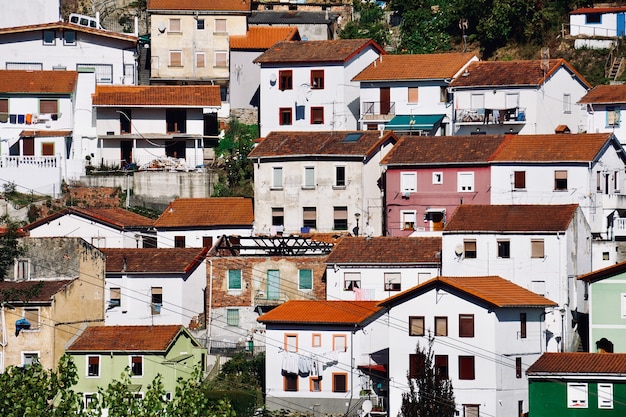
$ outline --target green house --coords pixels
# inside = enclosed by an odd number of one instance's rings
[[[587,288],[589,315],[589,347],[588,351],[603,352],[626,352],[626,262],[622,262],[578,277],[578,279],[586,283]]]
[[[528,368],[527,373],[529,384],[529,415],[533,417],[613,417],[626,416],[626,354],[567,352],[561,353],[545,353],[532,365]]]
[[[127,367],[131,373],[129,389],[139,397],[143,397],[144,391],[157,375],[161,375],[167,397],[172,398],[178,378],[189,378],[196,367],[205,368],[206,351],[183,325],[160,325],[158,326],[98,326],[88,327],[74,340],[66,351],[73,359],[76,365],[79,379],[74,391],[83,393],[86,405],[96,394],[99,387],[105,388],[112,382],[121,378]]]

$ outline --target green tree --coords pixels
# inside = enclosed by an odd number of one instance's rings
[[[434,365],[433,337],[429,337],[428,345],[427,349],[420,347],[419,342],[416,348],[416,355],[414,363],[416,377],[412,379],[411,375],[407,375],[409,388],[408,392],[402,394],[402,401],[401,410],[399,414],[402,417],[453,417],[455,412],[455,403],[452,385],[449,379],[440,377]]]
[[[217,197],[239,196],[248,197],[253,197],[254,192],[253,185],[253,178],[254,170],[252,161],[247,157],[253,146],[259,134],[257,125],[247,125],[240,123],[234,116],[230,121],[224,137],[221,139],[216,152],[220,161],[219,168],[219,182],[215,185],[213,195]]]
[[[4,224],[5,229],[3,233],[0,231],[0,281],[4,280],[11,269],[15,261],[15,259],[24,254],[25,250],[18,240],[20,224],[11,220],[7,215],[0,216],[0,225]]]
[[[362,2],[358,0],[354,0],[353,4],[353,8],[357,17],[353,20],[349,22],[344,26],[339,34],[340,38],[345,39],[372,39],[380,45],[383,46],[387,44],[389,37],[389,29],[388,25],[384,19],[384,12],[382,8],[377,5],[375,1],[367,2]]]

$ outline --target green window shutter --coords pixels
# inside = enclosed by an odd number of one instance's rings
[[[312,270],[308,269],[303,269],[305,270],[299,270],[299,289],[312,289]]]
[[[242,289],[241,274],[241,270],[229,270],[228,273],[228,288],[230,289],[234,289],[238,290]]]

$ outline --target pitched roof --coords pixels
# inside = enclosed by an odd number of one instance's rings
[[[254,220],[253,206],[252,199],[241,197],[215,197],[213,198],[180,198],[173,200],[154,223],[154,227],[161,228],[190,227],[192,228],[205,227],[230,226],[251,226]]]
[[[23,227],[24,230],[30,230],[66,215],[75,215],[104,224],[117,229],[134,228],[144,228],[153,226],[154,220],[121,208],[87,208],[69,207],[31,223]]]
[[[250,11],[252,1],[240,0],[148,0],[147,5],[147,10],[153,12],[159,10],[174,11]]]
[[[106,257],[106,273],[118,273],[122,272],[131,273],[170,273],[181,274],[190,272],[204,260],[207,252],[209,248],[100,248]]]
[[[95,93],[92,96],[94,106],[145,106],[149,107],[162,106],[203,107],[221,107],[220,87],[216,85],[190,85],[184,86],[168,85],[130,86],[108,85],[97,85]]]
[[[615,7],[584,7],[573,10],[568,14],[595,14],[600,13],[604,14],[609,13],[617,13],[626,11],[626,6],[617,6]]]
[[[581,104],[619,104],[626,103],[626,84],[621,84],[617,85],[597,85],[587,92],[578,102]]]
[[[507,135],[502,145],[490,158],[490,162],[570,162],[587,163],[599,157],[612,141],[615,148],[621,147],[611,132],[607,133],[571,134]]]
[[[177,335],[185,329],[180,325],[158,325],[150,326],[136,325],[134,326],[90,326],[85,329],[67,349],[68,352],[78,352],[82,351],[97,352],[101,351],[112,352],[165,352],[176,339]]]
[[[564,68],[569,72],[577,77],[582,84],[588,88],[592,87],[582,75],[577,72],[568,62],[563,59],[551,59],[548,63],[548,69],[544,72],[541,60],[488,61],[481,61],[473,62],[469,65],[464,73],[451,82],[450,87],[478,87],[485,86],[489,87],[500,86],[527,86],[538,87],[548,80],[559,68]]]
[[[353,78],[354,81],[424,80],[443,79],[452,78],[471,60],[477,56],[473,53],[441,53],[435,54],[395,55],[384,55],[371,64]]]
[[[72,135],[72,130],[24,130],[19,133],[20,138],[27,137],[63,137]]]
[[[312,155],[323,156],[370,156],[379,150],[379,146],[390,141],[395,144],[397,137],[393,132],[388,132],[381,136],[379,131],[344,131],[286,132],[278,131],[269,133],[249,154],[248,158],[266,158],[287,156],[292,157],[308,157]]]
[[[71,94],[75,91],[78,74],[76,71],[62,71],[40,70],[35,71],[27,70],[0,70],[0,93],[60,94],[66,95]]]
[[[138,37],[132,34],[126,33],[122,33],[72,24],[60,21],[58,22],[45,23],[37,24],[0,28],[0,35],[27,32],[31,32],[43,30],[71,30],[79,32],[88,33],[98,36],[126,41],[136,45]]]
[[[270,24],[281,25],[318,24],[328,25],[341,14],[335,13],[329,13],[325,11],[320,12],[312,11],[290,10],[274,10],[270,11],[253,11],[248,19],[248,25],[255,25]]]
[[[495,152],[505,139],[504,135],[478,135],[474,136],[403,136],[381,161],[381,165],[416,165],[486,163],[491,155]]]
[[[578,276],[577,279],[587,282],[596,282],[626,272],[626,262],[622,262],[612,265]]]
[[[22,302],[27,302],[31,303],[35,302],[44,303],[48,303],[52,301],[55,294],[75,280],[41,280],[19,281],[6,281],[0,281],[0,301],[17,303]]]
[[[346,325],[361,324],[377,313],[381,310],[376,301],[363,301],[289,300],[258,318],[257,321],[268,324],[278,324],[282,323],[318,325],[320,324],[331,325]]]
[[[380,302],[379,306],[391,306],[436,288],[444,288],[457,290],[464,294],[474,297],[498,308],[539,308],[557,306],[555,302],[515,284],[509,280],[496,276],[456,277],[444,277],[438,276],[423,283]]]
[[[385,54],[384,50],[371,39],[341,39],[337,40],[318,40],[302,42],[288,41],[279,42],[269,49],[253,61],[256,63],[265,64],[292,63],[337,63],[346,62],[363,50],[370,46],[377,50],[381,54]]]
[[[484,205],[464,204],[457,207],[444,229],[444,234],[452,232],[486,232],[491,233],[514,232],[553,232],[566,231],[572,221],[578,207],[578,204],[554,205]]]
[[[250,49],[264,50],[269,48],[279,41],[296,41],[300,39],[299,33],[297,27],[259,27],[253,26],[248,29],[246,35],[236,35],[229,38],[231,50]]]
[[[326,259],[326,264],[344,264],[348,263],[357,264],[406,264],[429,263],[440,263],[437,255],[442,249],[441,237],[374,237],[370,238],[362,237],[345,237],[338,242]]]
[[[600,374],[604,375],[609,374],[626,374],[626,353],[598,353],[576,352],[555,352],[551,353],[545,353],[527,369],[527,375],[560,374],[574,374],[579,375]]]

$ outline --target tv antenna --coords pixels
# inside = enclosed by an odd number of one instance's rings
[[[548,71],[549,67],[550,52],[549,47],[542,47],[541,50],[541,67],[544,72]]]
[[[463,17],[459,21],[459,27],[462,31],[463,43],[463,52],[466,52],[467,44],[467,40],[468,36],[464,32],[469,29],[469,24],[468,19]]]

